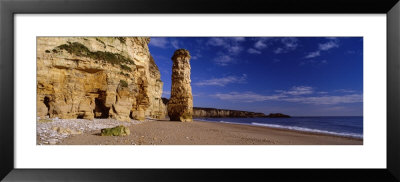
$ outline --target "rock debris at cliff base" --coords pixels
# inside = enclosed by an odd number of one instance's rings
[[[123,126],[128,127],[132,125],[139,124],[147,121],[148,120],[143,121],[133,120],[127,121],[129,122],[124,121],[120,121],[113,119],[96,119],[92,120],[80,119],[65,119],[52,118],[48,119],[38,119],[36,127],[37,135],[37,145],[44,145],[48,144],[52,145],[60,143],[64,139],[76,135],[80,135],[86,133],[91,133],[95,132],[100,133],[101,129],[117,127],[122,125]]]

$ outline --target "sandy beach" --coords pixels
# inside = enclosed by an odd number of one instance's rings
[[[364,140],[360,139],[321,134],[302,132],[257,126],[222,123],[216,123],[199,121],[189,122],[177,122],[162,120],[148,120],[148,121],[132,124],[128,126],[131,132],[130,136],[100,136],[100,130],[94,130],[75,135],[71,135],[59,141],[56,145],[362,145]]]

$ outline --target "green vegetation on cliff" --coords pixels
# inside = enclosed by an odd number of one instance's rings
[[[94,52],[90,51],[87,47],[80,43],[76,42],[70,43],[72,42],[68,42],[68,44],[63,44],[55,48],[62,50],[65,50],[69,53],[78,56],[86,57],[97,60],[101,60],[110,63],[114,65],[115,64],[122,65],[122,63],[129,64],[134,64],[134,63],[131,59],[127,58],[121,54],[108,52],[98,51]]]
[[[121,69],[129,71],[133,71],[132,70],[130,67],[123,64],[120,65]]]
[[[125,44],[126,42],[126,37],[114,37],[117,39],[122,43]]]
[[[126,81],[122,80],[120,80],[120,83],[121,87],[128,87],[128,83]]]

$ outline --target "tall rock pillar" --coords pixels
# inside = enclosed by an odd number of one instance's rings
[[[174,52],[173,58],[171,58],[173,62],[172,73],[171,97],[168,103],[167,110],[171,121],[180,121],[185,122],[192,121],[193,109],[193,100],[191,86],[190,72],[191,68],[189,63],[190,57],[189,51],[184,49],[179,49]]]

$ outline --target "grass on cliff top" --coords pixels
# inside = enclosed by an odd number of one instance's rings
[[[66,50],[68,53],[73,54],[77,56],[81,56],[86,57],[97,60],[102,60],[106,62],[108,62],[112,64],[117,64],[121,65],[122,63],[129,64],[134,64],[134,63],[131,59],[127,58],[121,54],[108,52],[98,51],[94,52],[90,51],[87,47],[80,43],[76,42],[70,43],[72,42],[68,42],[68,44],[63,44],[59,46],[55,47],[61,50]]]

